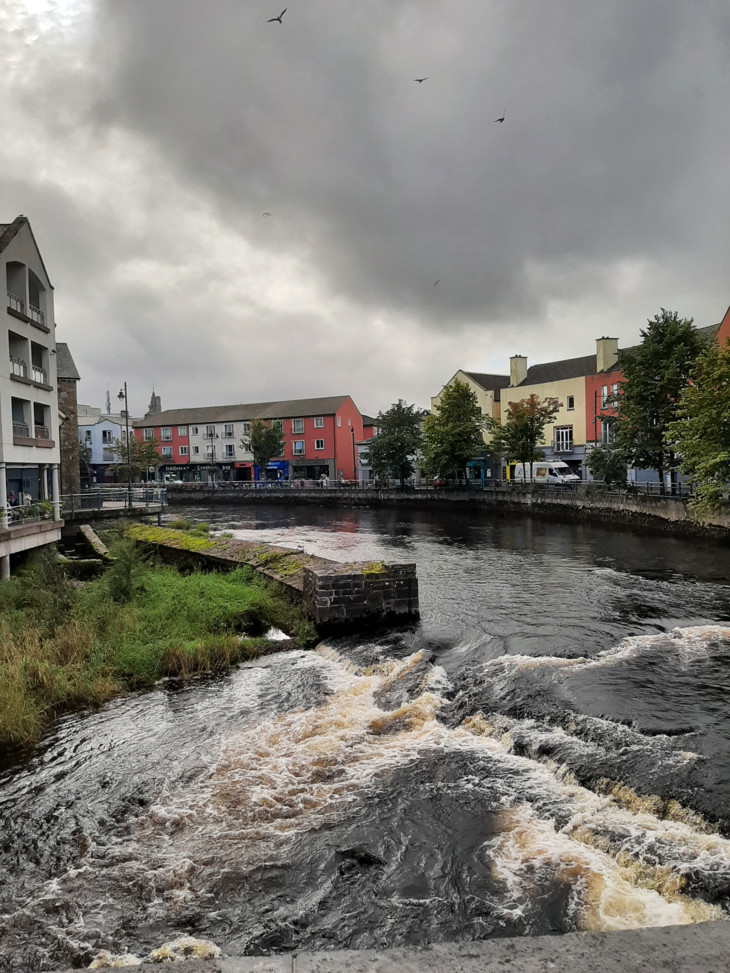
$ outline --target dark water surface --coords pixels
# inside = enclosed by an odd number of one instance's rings
[[[219,529],[343,560],[378,559],[417,561],[423,618],[418,626],[376,637],[329,640],[313,652],[288,652],[185,687],[167,682],[152,692],[115,702],[96,713],[61,719],[28,761],[0,773],[0,968],[22,970],[89,964],[101,948],[139,956],[181,934],[212,940],[230,954],[309,948],[383,946],[586,929],[611,929],[696,921],[730,915],[730,547],[707,542],[521,519],[502,520],[476,513],[245,508],[193,512]]]

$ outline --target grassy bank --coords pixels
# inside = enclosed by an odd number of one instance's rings
[[[311,636],[297,609],[246,567],[227,574],[180,574],[174,569],[142,563],[130,541],[120,541],[111,550],[117,559],[105,575],[78,587],[67,579],[50,551],[35,559],[25,572],[0,585],[0,747],[37,740],[50,716],[76,707],[93,706],[122,693],[151,686],[163,676],[188,677],[199,673],[222,671],[236,663],[259,654],[266,644],[261,636],[272,625],[307,638]]]

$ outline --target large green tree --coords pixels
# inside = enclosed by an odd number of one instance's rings
[[[402,486],[414,472],[414,459],[421,443],[421,414],[413,404],[409,405],[402,400],[398,400],[385,412],[380,412],[377,419],[378,434],[368,444],[368,455],[373,474],[378,478],[399,478]]]
[[[676,419],[680,393],[686,386],[692,368],[705,343],[694,327],[691,319],[680,319],[676,313],[661,309],[641,332],[642,340],[638,346],[619,352],[618,366],[624,375],[615,402],[616,418],[613,424],[617,446],[635,467],[657,470],[662,491],[665,473],[676,466],[675,447],[664,438],[669,424]]]
[[[532,394],[527,398],[508,404],[504,422],[492,419],[488,419],[488,427],[492,433],[492,447],[495,453],[508,461],[519,463],[524,467],[530,464],[530,479],[532,476],[532,464],[544,458],[543,450],[540,445],[544,436],[545,428],[551,421],[559,409],[559,405],[553,398],[541,399],[537,394]]]
[[[722,349],[713,341],[696,360],[688,382],[681,390],[675,418],[665,429],[665,443],[668,449],[677,456],[680,470],[694,479],[697,485],[697,499],[695,505],[700,511],[714,509],[720,504],[724,490],[730,483],[730,338]]]
[[[120,481],[139,479],[141,473],[157,470],[162,461],[158,451],[158,442],[154,439],[138,441],[130,430],[129,449],[126,442],[116,440],[111,448],[111,452],[117,457],[117,476]]]
[[[250,445],[247,440],[242,440],[241,445],[251,450],[255,464],[261,471],[265,471],[270,461],[274,458],[283,454],[284,443],[280,424],[272,422],[266,422],[257,418],[251,422]]]
[[[465,478],[468,461],[478,455],[483,455],[486,449],[483,437],[485,418],[482,413],[475,392],[465,383],[457,380],[452,384],[445,387],[435,412],[426,417],[423,427],[423,449],[426,471],[429,475],[440,476],[458,475],[463,472]]]
[[[608,488],[626,486],[628,465],[626,456],[622,449],[618,447],[613,443],[606,443],[592,449],[586,456],[585,465],[590,471],[595,480],[600,481]]]

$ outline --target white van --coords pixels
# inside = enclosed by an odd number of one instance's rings
[[[530,482],[558,486],[566,486],[580,482],[580,477],[575,474],[566,463],[559,461],[538,461],[531,465],[519,463],[515,465],[511,478],[513,482],[518,483]]]

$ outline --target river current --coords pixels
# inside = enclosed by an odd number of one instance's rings
[[[419,625],[376,636],[329,639],[310,652],[285,652],[185,686],[166,681],[153,691],[115,701],[98,712],[61,718],[27,760],[5,765],[0,773],[0,969],[29,970],[88,965],[102,949],[139,956],[181,934],[210,940],[232,955],[329,948],[361,948],[694,922],[730,916],[730,547],[717,543],[468,512],[245,507],[193,511],[216,528],[345,561],[380,559],[417,562],[422,615]]]

